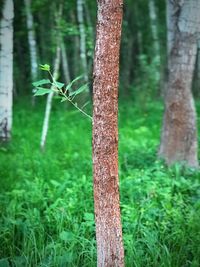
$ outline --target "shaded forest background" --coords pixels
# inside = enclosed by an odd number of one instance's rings
[[[160,66],[163,66],[162,74],[164,71],[166,60],[166,48],[165,1],[155,1],[156,17],[151,21],[148,1],[139,1],[133,4],[126,1],[124,8],[124,15],[122,35],[120,73],[121,94],[132,94],[133,98],[135,91],[135,98],[142,88],[143,94],[149,95],[149,87],[153,87],[154,96],[159,96],[159,84]],[[72,2],[64,3],[61,17],[59,23],[57,20],[59,4],[55,3],[48,5],[48,1],[33,1],[32,6],[32,13],[34,20],[34,27],[36,40],[38,65],[47,63],[53,66],[56,53],[57,39],[58,31],[62,35],[65,46],[69,67],[69,76],[73,79],[84,72],[80,52],[80,31],[77,15],[77,2]],[[25,8],[16,3],[15,8],[14,30],[15,30],[14,40],[15,76],[15,94],[29,94],[32,88],[31,81],[31,69]],[[92,81],[92,64],[94,49],[96,14],[96,3],[91,1],[85,1],[83,8],[83,18],[86,46],[87,69],[89,80]],[[59,80],[65,81],[65,76],[61,67]],[[152,33],[152,27],[156,27],[157,40]],[[141,81],[146,82],[146,87],[139,88]],[[24,84],[29,85],[29,90],[24,90]],[[157,54],[156,45],[159,45],[159,55]],[[44,73],[41,74],[38,67],[38,73],[42,78]],[[162,64],[158,63],[161,58]],[[153,86],[148,86],[150,82]]]

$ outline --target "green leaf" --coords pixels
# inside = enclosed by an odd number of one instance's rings
[[[66,86],[66,90],[70,90],[70,89],[75,82],[79,80],[84,76],[82,75],[80,76],[79,76],[76,78]]]
[[[67,101],[67,98],[66,97],[62,97],[61,102]]]
[[[66,84],[62,83],[55,81],[54,84],[57,88],[61,89],[61,88]]]
[[[88,89],[88,85],[86,84],[80,87],[80,88],[75,91],[69,93],[69,95],[70,97],[74,95],[74,96],[79,94],[85,90]]]
[[[36,87],[37,90],[35,94],[33,95],[35,96],[39,96],[43,95],[48,94],[53,91],[50,89],[48,89],[40,87]]]
[[[50,69],[50,65],[47,64],[43,64],[45,65],[40,64],[40,69],[46,71],[48,71],[49,73]]]
[[[35,87],[46,84],[51,84],[51,81],[48,79],[43,79],[32,83],[33,86]]]

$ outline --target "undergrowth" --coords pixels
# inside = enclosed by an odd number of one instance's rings
[[[39,148],[41,130],[43,119],[43,100],[39,100],[35,107],[31,108],[28,102],[20,101],[15,105],[13,134],[12,143],[0,147],[0,175],[1,179],[0,198],[0,266],[31,267],[60,267],[64,266],[85,267],[96,267],[96,248],[93,209],[91,144],[91,121],[69,107],[54,102],[50,123],[50,127],[45,152],[41,152]],[[137,104],[129,103],[120,105],[119,124],[120,187],[123,233],[126,262],[126,267],[200,267],[200,190],[199,186],[200,178],[199,172],[189,169],[184,169],[177,165],[169,169],[161,162],[156,159],[162,115],[162,105],[156,102],[146,105],[145,110],[141,109]]]

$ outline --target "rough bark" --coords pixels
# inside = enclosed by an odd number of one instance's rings
[[[93,87],[93,151],[93,164],[94,192],[95,212],[98,267],[105,267],[124,266],[124,255],[122,237],[122,232],[120,218],[119,193],[118,184],[118,87],[119,65],[119,50],[120,44],[123,4],[123,0],[98,0],[98,11],[96,35],[96,41],[93,76],[94,80]]]
[[[0,140],[5,141],[9,140],[11,135],[12,121],[12,111],[13,79],[13,25],[14,9],[12,0],[5,0],[3,5],[2,16],[0,24]]]
[[[191,90],[193,74],[194,70],[197,51],[197,37],[200,30],[200,18],[199,14],[200,8],[200,1],[198,0],[172,1],[168,0],[168,52],[169,56],[168,65],[168,86],[165,99],[165,109],[159,154],[169,165],[178,162],[182,162],[187,165],[193,167],[198,167],[197,151],[198,151],[197,137],[196,114],[194,102]]]

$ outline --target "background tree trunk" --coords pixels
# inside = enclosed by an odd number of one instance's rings
[[[47,99],[45,113],[43,125],[42,131],[41,140],[40,144],[41,150],[44,150],[45,145],[46,141],[47,133],[48,133],[49,121],[51,111],[53,95],[54,95],[54,93],[53,91],[48,94]],[[53,78],[56,80],[58,77],[58,73],[60,65],[61,53],[61,51],[60,44],[57,46],[56,55],[54,66]]]
[[[28,38],[30,54],[31,72],[32,81],[35,81],[37,78],[38,63],[37,62],[37,48],[35,34],[33,18],[31,10],[31,1],[29,0],[24,0],[26,11],[26,17],[28,33]]]
[[[86,38],[84,22],[83,9],[83,0],[77,0],[77,15],[79,27],[80,37],[80,57],[82,66],[82,70],[84,73],[84,78],[85,82],[88,82],[88,69],[87,64],[86,47]]]
[[[198,0],[172,1],[168,0],[168,36],[168,53],[169,57],[168,66],[168,87],[165,99],[165,109],[159,154],[168,164],[172,164],[176,162],[183,162],[187,165],[193,167],[198,167],[197,151],[198,151],[197,137],[196,116],[195,107],[191,91],[192,81],[197,51],[197,38],[200,26],[200,18],[199,14],[200,10],[200,1]]]
[[[158,35],[158,25],[156,10],[155,1],[153,0],[149,0],[148,5],[149,3],[149,13],[151,25],[151,30],[153,39],[154,55],[155,56],[157,56],[157,58],[160,64],[160,47]]]
[[[2,16],[0,24],[0,140],[5,141],[9,139],[11,135],[12,121],[12,104],[13,98],[12,100],[13,94],[13,27],[14,9],[12,0],[5,0],[3,5]]]
[[[38,70],[37,53],[37,49],[35,33],[34,26],[33,18],[31,10],[31,0],[24,0],[26,13],[26,18],[28,33],[29,52],[30,53],[31,77],[32,82],[37,80],[38,76]],[[32,98],[33,103],[33,105],[35,101],[35,97]]]
[[[95,214],[96,226],[97,254],[99,267],[124,266],[124,255],[122,239],[122,232],[120,218],[118,179],[118,89],[119,63],[119,52],[120,42],[123,4],[122,0],[98,0],[98,7],[97,30],[94,65],[94,70],[93,74],[94,78],[93,91],[94,92],[93,99],[94,103],[93,112],[93,165],[94,187]]]
[[[70,76],[69,67],[67,54],[65,49],[65,45],[62,37],[61,42],[61,49],[62,65],[64,77],[66,83],[69,84],[71,80]]]

